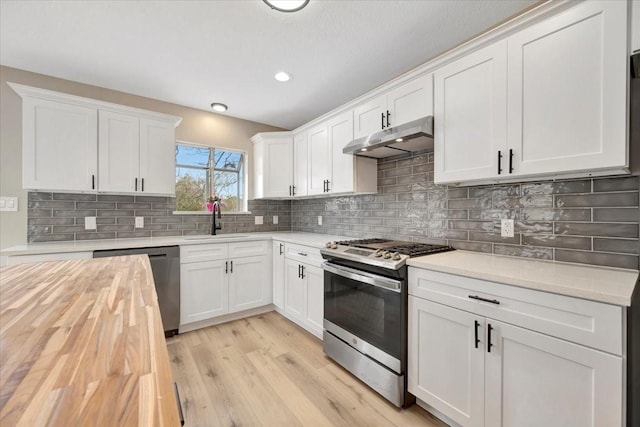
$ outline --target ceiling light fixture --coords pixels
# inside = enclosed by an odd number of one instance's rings
[[[367,148],[363,148],[359,151],[366,152],[367,150]]]
[[[403,142],[403,139],[402,138],[398,138],[394,141],[397,142]]]
[[[304,8],[309,2],[309,0],[263,0],[269,7],[275,10],[282,12],[295,12],[300,10]]]
[[[277,72],[274,77],[276,78],[275,79],[281,82],[286,82],[290,80],[292,76],[288,73],[284,71]]]
[[[212,103],[211,106],[212,109],[217,112],[224,112],[228,110],[228,106],[224,104],[215,102],[217,103]]]

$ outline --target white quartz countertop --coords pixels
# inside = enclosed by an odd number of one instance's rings
[[[573,264],[551,261],[536,260],[464,251],[459,250],[409,259],[407,264],[411,266],[431,270],[548,292],[622,306],[630,306],[635,286],[638,280],[639,271]]]
[[[186,236],[143,238],[111,239],[67,242],[43,243],[36,243],[11,247],[0,251],[0,256],[36,255],[57,253],[86,252],[97,250],[137,248],[181,245],[189,245],[215,243],[225,243],[242,241],[277,240],[320,248],[328,241],[342,240],[349,239],[341,236],[296,232],[272,232],[268,233],[252,233],[222,234],[214,236],[201,235],[197,236]]]

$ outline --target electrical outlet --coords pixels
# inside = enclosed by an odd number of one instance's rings
[[[85,226],[85,230],[96,230],[97,228],[96,221],[96,217],[85,217],[85,221],[84,222]]]
[[[0,211],[18,211],[18,198],[16,197],[0,197]]]
[[[318,225],[319,225],[321,226],[323,221],[322,220],[322,216],[318,216]]]
[[[144,217],[135,217],[135,228],[144,228]]]
[[[255,225],[262,225],[263,223],[263,216],[255,216]]]
[[[276,225],[278,224],[278,217],[279,216],[275,215],[273,217],[273,224]]]
[[[512,219],[502,219],[501,222],[501,236],[504,237],[514,237],[514,220]]]

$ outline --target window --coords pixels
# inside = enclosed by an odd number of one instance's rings
[[[207,203],[210,197],[219,196],[223,201],[222,212],[239,212],[246,211],[244,164],[246,157],[244,153],[221,148],[199,146],[182,143],[176,143],[176,207],[178,211],[208,211]]]

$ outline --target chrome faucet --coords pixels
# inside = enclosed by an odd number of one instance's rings
[[[216,210],[218,214],[218,219],[221,220],[221,207],[220,202],[217,200],[213,202],[212,209],[212,218],[211,231],[211,235],[216,235],[216,230],[220,230],[222,229],[221,224],[216,224]]]

